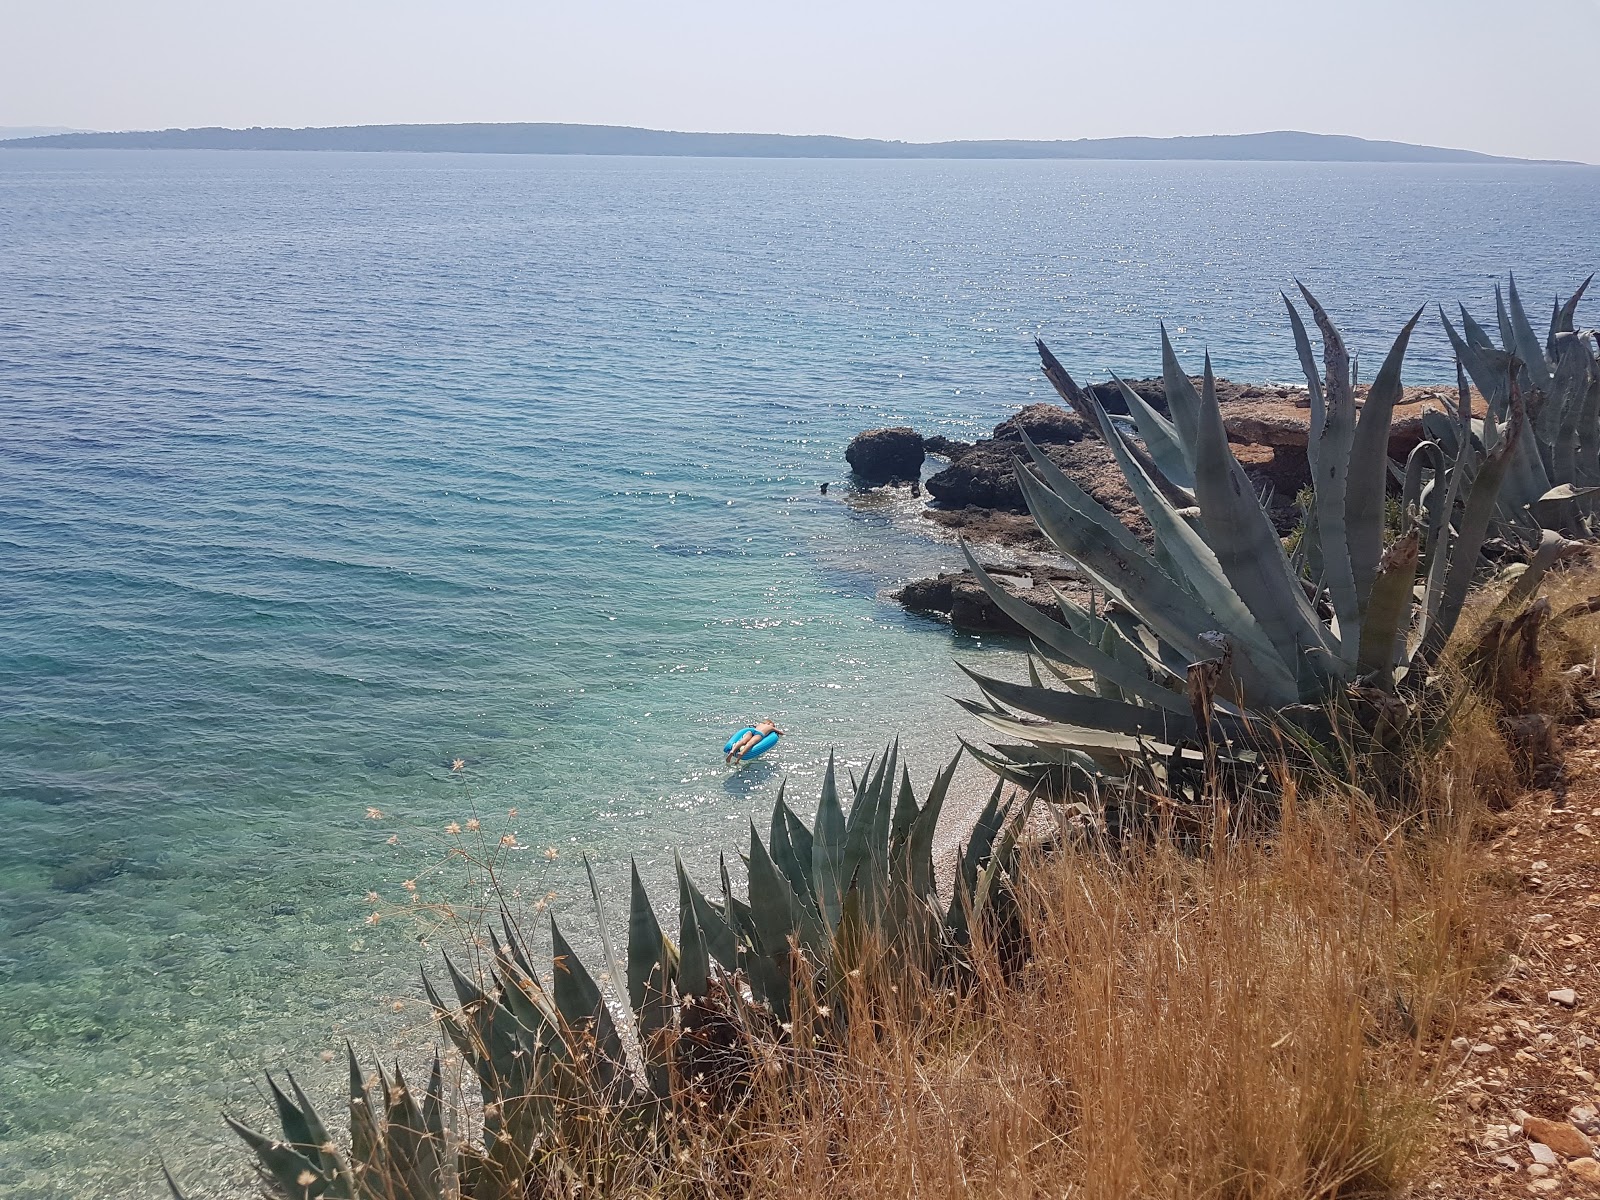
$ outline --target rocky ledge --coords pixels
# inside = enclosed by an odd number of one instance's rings
[[[909,611],[945,616],[955,628],[970,632],[1022,635],[1026,632],[998,608],[970,571],[963,570],[913,582],[891,595]],[[1070,568],[1058,565],[1027,568],[985,563],[985,570],[1031,606],[1052,619],[1061,620],[1053,588],[1086,602],[1087,596],[1082,580]]]
[[[867,431],[853,440],[845,455],[859,481],[869,487],[918,481],[926,454],[946,458],[949,464],[926,480],[932,502],[923,517],[970,542],[1009,547],[1025,553],[1049,554],[1052,549],[1029,515],[1013,470],[1016,457],[1025,455],[1020,436],[1025,431],[1051,461],[1144,541],[1152,537],[1148,522],[1124,481],[1113,455],[1084,417],[1056,404],[1033,404],[995,426],[990,436],[973,443],[923,436],[907,426]],[[1309,482],[1310,401],[1306,389],[1216,380],[1216,390],[1233,451],[1267,501],[1281,534],[1291,531],[1300,516],[1293,499]],[[956,627],[977,632],[1022,632],[995,608],[968,571],[914,582],[895,595],[909,610],[945,613]],[[1429,408],[1446,411],[1454,404],[1453,389],[1438,387],[1407,387],[1391,424],[1390,456],[1402,461],[1422,438],[1422,414]],[[1055,616],[1056,606],[1048,588],[1034,581],[1041,570],[1054,571],[1057,582],[1071,578],[1070,568],[1059,562],[1047,568],[1026,568],[1015,579],[1020,593],[1039,609]],[[1168,412],[1164,382],[1159,379],[1128,380],[1129,387],[1159,412]],[[1126,404],[1114,384],[1095,384],[1090,388],[1109,413],[1126,416]],[[1357,407],[1365,402],[1365,386],[1357,389]]]

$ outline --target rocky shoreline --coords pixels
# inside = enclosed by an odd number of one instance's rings
[[[1061,404],[1032,404],[996,425],[989,436],[972,443],[924,436],[908,426],[867,430],[853,439],[845,453],[858,487],[924,487],[931,500],[920,515],[982,551],[985,569],[1005,579],[1012,590],[1046,615],[1059,616],[1052,588],[1081,595],[1083,587],[1069,564],[1059,558],[1028,513],[1014,470],[1015,459],[1026,454],[1020,438],[1024,432],[1059,468],[1144,542],[1153,536],[1149,524],[1127,486],[1111,452],[1089,420]],[[1304,387],[1240,384],[1218,379],[1215,386],[1233,451],[1262,496],[1282,534],[1289,534],[1301,518],[1295,497],[1309,482],[1310,399]],[[1023,631],[993,604],[969,570],[914,581],[891,595],[908,610],[943,616],[959,629],[974,632],[1019,634]],[[1422,414],[1430,408],[1448,412],[1455,400],[1452,387],[1406,387],[1391,426],[1389,456],[1400,461],[1423,439]],[[1126,381],[1131,389],[1159,412],[1167,413],[1164,382],[1156,378]],[[1088,386],[1109,414],[1126,416],[1127,408],[1114,383]],[[929,456],[947,464],[922,482]],[[1002,561],[988,562],[997,548],[1006,552]],[[1357,387],[1357,406],[1364,402],[1366,387]]]

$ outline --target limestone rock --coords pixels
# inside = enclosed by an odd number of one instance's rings
[[[947,438],[940,434],[924,437],[924,449],[927,454],[943,457],[951,461],[956,460],[973,447],[973,443]]]
[[[1084,440],[1089,434],[1089,427],[1086,421],[1076,413],[1057,405],[1041,403],[1028,406],[995,427],[992,436],[995,441],[1020,442],[1023,431],[1037,445],[1071,444]]]
[[[1571,988],[1552,989],[1548,994],[1548,999],[1553,1003],[1569,1008],[1575,1007],[1577,1003],[1577,996],[1575,990]]]
[[[1541,1145],[1569,1158],[1592,1157],[1595,1145],[1583,1132],[1568,1122],[1549,1120],[1533,1116],[1525,1116],[1522,1121],[1522,1129],[1534,1147]]]
[[[926,490],[946,509],[980,508],[1025,514],[1028,510],[1015,474],[1016,459],[1027,456],[1019,442],[994,439],[979,442],[948,467],[929,478]],[[1050,460],[1139,537],[1149,540],[1151,529],[1107,446],[1098,440],[1085,440],[1074,443],[1057,442],[1040,446]]]
[[[908,426],[869,430],[857,435],[846,449],[845,456],[855,474],[866,483],[876,484],[919,479],[925,455],[925,445],[922,436]]]
[[[891,596],[910,611],[942,614],[948,617],[954,628],[969,632],[1026,636],[1026,631],[999,609],[970,571],[964,570],[912,582]],[[1060,620],[1059,608],[1045,581],[1034,575],[998,576],[1011,591],[1037,610],[1053,619]]]
[[[1600,1161],[1593,1158],[1581,1158],[1568,1164],[1568,1171],[1574,1177],[1595,1188],[1600,1188]]]
[[[1552,1148],[1536,1140],[1529,1142],[1528,1149],[1534,1160],[1534,1165],[1541,1165],[1547,1167],[1559,1166],[1562,1161]]]

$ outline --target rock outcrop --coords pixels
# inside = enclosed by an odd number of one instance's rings
[[[967,632],[1026,636],[1026,632],[996,605],[970,571],[963,570],[913,582],[891,596],[909,611],[937,614],[948,618],[954,628]],[[1047,617],[1060,621],[1060,613],[1051,584],[1065,592],[1082,592],[1082,580],[1067,569],[1043,567],[1025,570],[994,565],[986,568],[1011,591]]]
[[[846,450],[845,457],[857,477],[870,485],[919,480],[925,455],[924,438],[909,426],[868,430],[856,436]]]
[[[1032,404],[995,426],[991,436],[970,444],[941,437],[922,439],[909,428],[871,430],[854,440],[846,455],[859,476],[871,483],[915,479],[925,452],[944,456],[950,464],[929,478],[926,487],[936,503],[922,515],[970,542],[996,544],[1047,554],[1053,550],[1029,515],[1015,471],[1017,459],[1027,457],[1020,440],[1024,432],[1058,468],[1142,540],[1149,542],[1153,533],[1110,451],[1086,417],[1055,404]],[[1280,535],[1289,534],[1300,520],[1294,497],[1309,483],[1310,398],[1303,388],[1239,384],[1214,381],[1230,444],[1253,484],[1264,497]],[[908,609],[946,613],[957,627],[980,632],[1019,632],[965,571],[911,583],[896,596]],[[1453,389],[1438,387],[1407,387],[1391,423],[1389,454],[1401,462],[1423,437],[1422,416],[1429,408],[1448,412],[1456,403]],[[1158,411],[1167,412],[1166,390],[1162,379],[1136,379],[1127,386]],[[1127,414],[1124,398],[1114,384],[1095,384],[1090,389],[1111,414]],[[1056,612],[1049,590],[1028,582],[1022,593],[1042,611]],[[1366,387],[1356,391],[1358,408],[1365,404]]]
[[[1014,469],[1017,457],[1027,458],[1020,441],[996,438],[980,442],[927,481],[927,491],[947,511],[980,509],[979,519],[991,525],[990,514],[996,511],[1027,516],[1027,507]],[[1150,537],[1150,526],[1128,487],[1108,447],[1097,439],[1066,443],[1043,443],[1040,447],[1049,459],[1141,538]],[[964,528],[966,522],[942,518],[930,509],[929,516],[950,528]],[[975,529],[968,536],[979,537]]]

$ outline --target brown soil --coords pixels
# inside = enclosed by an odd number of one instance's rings
[[[1452,1198],[1535,1195],[1600,1197],[1600,1162],[1581,1154],[1582,1141],[1564,1147],[1579,1154],[1554,1153],[1554,1163],[1538,1164],[1532,1138],[1523,1130],[1524,1115],[1573,1125],[1594,1142],[1600,1142],[1600,913],[1600,723],[1573,729],[1560,778],[1500,815],[1484,853],[1491,880],[1503,890],[1508,939],[1502,967],[1478,1003],[1463,1014],[1452,1042],[1440,1050],[1454,1062],[1442,1110],[1445,1150],[1414,1194]],[[1534,1125],[1529,1131],[1561,1142],[1565,1131]]]

